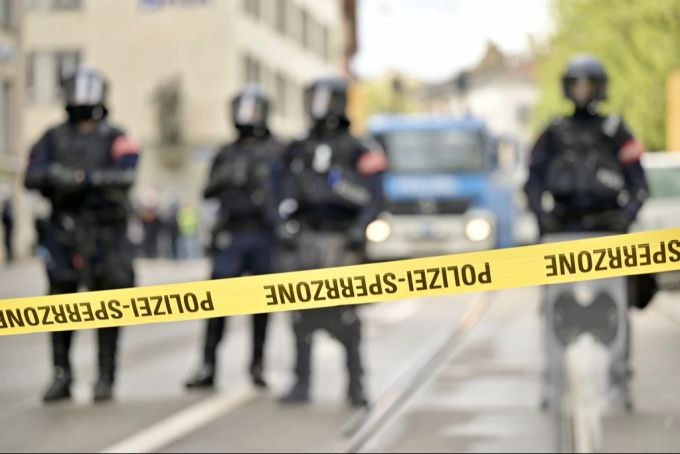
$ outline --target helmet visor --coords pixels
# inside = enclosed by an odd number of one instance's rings
[[[106,91],[106,82],[94,72],[79,71],[64,82],[63,93],[66,104],[72,106],[81,106],[85,105],[89,106],[102,105],[105,103]]]
[[[344,117],[346,113],[347,96],[344,90],[325,83],[319,83],[308,88],[305,92],[305,105],[306,111],[311,118],[317,121],[326,119],[330,117]]]
[[[233,105],[233,109],[234,123],[238,126],[260,126],[266,124],[267,109],[266,105],[266,101],[256,94],[246,92],[236,98]]]

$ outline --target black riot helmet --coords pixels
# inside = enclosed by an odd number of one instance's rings
[[[234,125],[242,135],[249,135],[260,136],[268,134],[268,118],[270,106],[270,101],[258,86],[254,85],[247,85],[232,98],[230,104],[231,118]]]
[[[345,79],[338,77],[319,79],[313,82],[305,88],[304,99],[305,111],[311,120],[316,124],[323,123],[330,125],[336,125],[348,122],[346,113],[348,93],[348,84]]]
[[[564,96],[574,102],[577,108],[584,109],[593,106],[595,102],[607,99],[607,84],[608,78],[604,67],[598,59],[590,55],[584,54],[580,54],[571,58],[562,77],[562,83]]]
[[[91,120],[99,120],[104,118],[107,113],[106,103],[108,90],[108,83],[101,73],[93,69],[83,67],[79,67],[71,74],[65,77],[62,81],[62,93],[64,100],[66,109],[69,115],[70,120],[74,121]]]

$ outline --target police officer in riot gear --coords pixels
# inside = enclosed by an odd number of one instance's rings
[[[247,86],[231,101],[231,119],[239,135],[235,141],[222,147],[214,159],[204,194],[205,198],[216,198],[220,204],[220,213],[213,234],[213,264],[212,279],[240,276],[247,272],[254,274],[264,274],[272,272],[273,228],[275,206],[270,186],[272,162],[281,155],[283,146],[270,132],[267,121],[270,102],[256,86]],[[214,386],[217,348],[223,336],[226,319],[222,317],[207,319],[203,350],[202,366],[186,384],[186,388],[208,388]],[[253,331],[253,346],[250,373],[253,384],[262,387],[267,386],[263,377],[263,359],[268,317],[266,313],[252,315]]]
[[[68,118],[66,122],[49,129],[32,148],[25,178],[25,187],[38,190],[51,202],[52,212],[41,240],[47,253],[46,264],[50,294],[75,293],[81,285],[89,290],[103,290],[134,286],[133,255],[127,236],[128,204],[128,192],[134,181],[139,149],[139,145],[122,130],[111,125],[106,119],[107,82],[98,71],[81,67],[63,81],[63,90]],[[54,377],[43,398],[46,403],[69,398],[73,376],[69,355],[73,331],[58,331],[51,334]],[[111,400],[115,374],[118,327],[98,329],[98,357],[99,375],[94,388],[94,401]]]
[[[587,55],[578,55],[569,62],[562,79],[564,95],[574,103],[575,109],[572,115],[555,119],[540,135],[531,153],[529,176],[525,188],[531,209],[537,216],[542,234],[564,231],[605,231],[626,232],[646,198],[647,187],[640,159],[644,150],[642,144],[636,140],[622,119],[617,115],[602,116],[597,113],[597,104],[607,97],[607,75],[603,66],[597,59]]]
[[[607,97],[607,74],[602,63],[590,55],[577,55],[570,60],[562,78],[563,93],[575,106],[573,115],[556,118],[540,135],[531,153],[528,179],[525,188],[532,211],[536,214],[542,236],[567,232],[612,232],[625,233],[635,218],[647,195],[647,185],[640,159],[644,151],[642,144],[636,139],[621,118],[615,115],[600,115],[597,110],[598,103]],[[632,404],[628,392],[628,322],[625,316],[623,320],[599,322],[600,337],[610,336],[612,328],[625,334],[624,346],[611,351],[610,383],[622,391],[624,403],[629,410]],[[547,306],[547,314],[562,311],[562,322],[576,306],[574,301],[567,303],[574,293],[567,292],[556,299],[547,298],[546,303],[561,307]],[[588,317],[595,319],[599,309],[606,306],[616,313],[615,300],[604,304],[603,293],[588,306],[592,312]],[[550,355],[564,347],[552,347],[548,340],[549,364],[556,364]],[[559,317],[554,320],[556,333],[561,330]],[[555,377],[555,371],[547,370],[546,376]],[[548,407],[548,397],[544,396],[543,407]],[[555,337],[549,331],[548,339]]]
[[[292,142],[284,153],[277,182],[281,196],[279,207],[280,223],[277,230],[278,237],[284,247],[289,247],[292,257],[291,268],[304,269],[344,265],[356,263],[362,259],[366,226],[377,216],[381,200],[380,174],[386,165],[386,158],[379,151],[371,150],[350,134],[346,112],[347,98],[347,83],[338,77],[314,81],[305,91],[305,107],[312,124],[306,138]],[[363,370],[360,351],[361,323],[356,308],[352,306],[337,306],[321,309],[299,311],[292,314],[296,346],[295,383],[287,394],[280,399],[284,403],[299,403],[309,401],[312,343],[312,335],[318,329],[326,330],[345,347],[348,378],[347,396],[351,405],[364,407],[367,403],[363,383]]]

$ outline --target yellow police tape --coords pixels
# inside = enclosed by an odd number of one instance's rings
[[[670,229],[451,255],[236,278],[170,284],[102,291],[0,300],[0,335],[79,329],[187,320],[211,317],[319,308],[348,304],[356,304],[435,295],[496,290],[646,273],[680,270],[680,228]]]

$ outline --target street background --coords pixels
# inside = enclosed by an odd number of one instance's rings
[[[0,254],[0,299],[46,294],[47,284],[33,222],[49,214],[49,205],[38,193],[25,190],[22,182],[30,148],[46,128],[64,120],[58,80],[81,63],[100,69],[111,82],[111,118],[141,141],[142,151],[133,192],[129,236],[136,246],[137,285],[208,279],[211,265],[205,253],[217,207],[200,196],[215,149],[236,135],[228,121],[227,101],[246,83],[258,83],[273,99],[272,130],[286,141],[302,134],[307,126],[302,103],[304,85],[318,76],[343,75],[352,81],[349,108],[353,132],[365,138],[370,118],[377,114],[474,117],[518,151],[510,167],[514,201],[526,209],[523,188],[527,156],[539,131],[555,116],[571,109],[561,92],[560,77],[568,58],[576,52],[589,52],[601,59],[610,75],[610,93],[602,111],[621,114],[648,151],[643,162],[653,191],[633,230],[680,227],[680,140],[680,0],[323,0],[0,0],[0,206],[2,214]],[[48,334],[0,337],[0,452],[62,451],[159,452],[409,452],[574,451],[573,429],[563,419],[540,409],[543,358],[539,288],[372,304],[362,308],[370,408],[356,411],[345,406],[343,353],[334,341],[322,334],[314,350],[313,401],[309,406],[281,407],[276,400],[292,384],[293,342],[289,313],[273,315],[266,350],[267,391],[252,389],[246,373],[250,344],[250,318],[232,317],[220,354],[217,388],[214,392],[186,392],[182,383],[199,363],[203,321],[145,325],[123,328],[115,401],[101,405],[91,404],[91,387],[96,377],[95,332],[76,332],[72,354],[76,376],[73,401],[46,406],[39,399],[51,375]],[[602,452],[677,451],[680,444],[680,311],[678,291],[670,284],[657,293],[647,310],[632,310],[633,413],[605,413],[596,424]],[[525,210],[522,219],[529,241],[537,241],[535,221]]]

